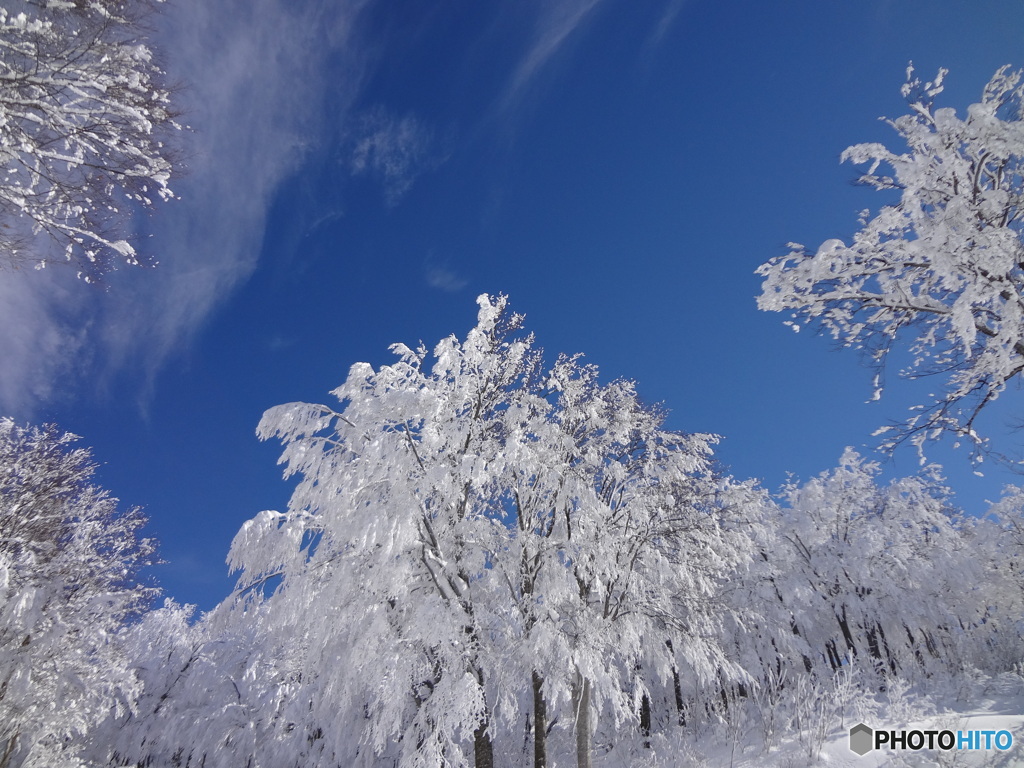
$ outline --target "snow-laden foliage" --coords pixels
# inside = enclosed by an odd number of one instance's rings
[[[87,764],[172,768],[423,766],[525,767],[677,764],[703,740],[735,761],[754,750],[769,764],[771,751],[784,749],[811,765],[832,734],[885,708],[908,720],[920,708],[914,691],[1024,669],[1022,490],[1012,488],[986,519],[961,516],[933,466],[919,476],[879,483],[880,466],[847,449],[836,468],[771,495],[753,482],[737,483],[715,469],[713,436],[668,431],[663,410],[640,402],[632,381],[601,382],[596,368],[568,355],[549,365],[503,297],[480,296],[478,322],[464,339],[449,336],[430,350],[397,344],[390,365],[356,364],[335,394],[339,407],[294,402],[267,411],[258,433],[284,442],[283,465],[298,481],[286,512],[263,511],[240,528],[228,558],[240,575],[236,593],[192,624],[189,610],[169,603],[120,634],[121,670],[134,670],[136,685],[83,742],[67,741]]]
[[[140,586],[134,578],[138,569],[149,562],[154,545],[137,534],[144,520],[137,508],[119,513],[116,500],[91,482],[95,467],[88,450],[72,447],[76,438],[52,428],[20,428],[8,419],[0,419],[0,767],[74,765],[85,734],[110,712],[130,708],[138,683],[117,636],[126,619],[145,607],[155,590]]]
[[[192,623],[192,606],[180,606],[168,600],[162,608],[149,612],[141,622],[126,630],[123,644],[142,686],[132,708],[112,715],[91,733],[82,755],[97,766],[245,766],[248,756],[260,754],[261,765],[304,766],[305,745],[275,739],[279,720],[289,716],[281,702],[299,706],[291,695],[296,681],[273,675],[274,667],[266,658],[282,659],[293,647],[275,648],[268,642],[270,635],[255,617],[224,623],[224,611],[215,611]]]
[[[988,516],[978,521],[972,544],[980,559],[984,560],[986,568],[986,606],[996,635],[990,642],[990,647],[996,658],[995,663],[1005,669],[1011,669],[1022,661],[1022,644],[1024,640],[1024,487],[1008,486],[1000,500],[993,505]]]
[[[1022,228],[1024,193],[1024,121],[1020,118],[1024,85],[1021,72],[1004,67],[987,84],[980,100],[960,116],[952,108],[936,107],[933,100],[943,91],[944,69],[932,82],[921,83],[910,68],[903,92],[911,108],[910,114],[888,121],[906,144],[906,152],[895,152],[878,143],[858,144],[845,150],[842,159],[870,166],[859,181],[897,199],[873,216],[866,210],[850,243],[830,238],[815,251],[793,243],[789,254],[766,262],[757,272],[765,277],[759,308],[766,310],[793,310],[800,322],[815,322],[845,345],[866,348],[880,367],[896,341],[907,341],[913,361],[904,374],[912,378],[933,372],[945,378],[945,390],[930,396],[904,424],[885,438],[888,448],[907,438],[919,448],[946,432],[965,436],[979,446],[984,442],[975,429],[975,418],[1024,368],[1024,246]]]
[[[7,263],[72,261],[85,279],[92,279],[120,263],[139,264],[140,256],[129,240],[133,213],[171,195],[168,185],[171,169],[165,134],[174,124],[161,74],[143,40],[142,18],[151,4],[145,0],[3,0],[0,11],[0,255]]]
[[[549,732],[576,742],[577,764],[589,766],[592,732],[638,722],[652,687],[670,685],[683,665],[698,680],[741,676],[720,645],[723,609],[716,596],[748,558],[749,538],[738,511],[729,507],[731,483],[715,473],[711,453],[714,437],[665,431],[663,412],[639,402],[632,382],[599,383],[596,369],[564,356],[549,369],[503,298],[481,297],[478,324],[463,341],[450,336],[432,351],[394,345],[397,362],[376,369],[358,363],[335,394],[342,408],[296,403],[268,410],[259,435],[283,439],[286,473],[300,476],[287,513],[264,512],[244,525],[233,543],[228,562],[242,572],[236,598],[222,608],[225,626],[251,627],[261,638],[262,652],[249,661],[244,678],[279,681],[275,689],[247,702],[260,710],[249,721],[263,723],[260,746],[249,751],[221,735],[206,744],[205,765],[374,765],[384,758],[403,766],[494,765],[495,742],[520,741],[524,722],[542,754]]]
[[[957,673],[969,662],[971,644],[984,645],[992,595],[985,592],[989,577],[972,544],[973,524],[957,515],[948,500],[949,492],[934,475],[899,479],[883,487],[875,483],[880,467],[848,449],[837,468],[805,483],[787,485],[775,531],[782,548],[776,551],[787,571],[779,577],[785,603],[794,618],[794,629],[807,643],[809,661],[838,671],[852,656],[872,665],[877,672],[915,679],[919,675]]]

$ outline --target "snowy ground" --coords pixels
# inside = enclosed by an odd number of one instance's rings
[[[817,738],[791,727],[779,733],[770,749],[766,749],[763,724],[751,716],[736,727],[709,728],[700,738],[671,743],[666,738],[654,739],[653,750],[643,750],[641,743],[620,744],[595,758],[595,768],[662,768],[692,766],[751,768],[805,768],[813,765],[840,768],[875,768],[903,766],[998,766],[1024,766],[1024,679],[1016,674],[949,685],[949,690],[926,697],[899,690],[892,700],[859,699],[851,703],[844,720],[819,729]],[[1014,742],[1008,750],[969,750],[872,751],[862,757],[850,750],[848,730],[860,721],[874,728],[965,731],[969,730],[1010,731]],[[553,764],[557,766],[573,766],[572,755],[557,755]]]

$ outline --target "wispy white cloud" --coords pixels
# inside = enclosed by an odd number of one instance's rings
[[[457,273],[446,267],[434,266],[428,266],[425,270],[425,276],[427,283],[430,287],[450,293],[454,293],[465,287],[469,282]]]
[[[671,29],[685,4],[687,0],[670,0],[666,4],[658,21],[654,27],[646,42],[645,48],[649,50],[658,47]]]
[[[336,113],[345,114],[360,85],[360,52],[352,31],[364,0],[179,0],[159,19],[158,43],[170,78],[186,85],[179,100],[185,111],[182,121],[195,129],[181,139],[189,170],[171,185],[181,199],[161,207],[152,219],[152,236],[141,246],[160,261],[157,269],[126,269],[109,276],[110,290],[100,295],[83,285],[68,285],[64,277],[33,272],[0,274],[0,320],[6,327],[0,338],[0,409],[20,412],[52,396],[60,371],[81,366],[90,347],[114,371],[128,364],[153,376],[173,352],[189,341],[215,307],[256,269],[267,213],[278,184],[296,170],[325,130],[322,120],[329,57],[348,72],[347,84],[330,92]],[[82,317],[93,316],[93,327],[86,340],[82,332]]]
[[[104,341],[114,363],[130,357],[142,361],[150,372],[156,371],[170,353],[192,336],[219,302],[256,269],[267,213],[277,186],[295,171],[326,128],[320,122],[326,83],[327,57],[347,47],[353,60],[348,92],[332,93],[336,108],[343,112],[358,90],[357,46],[351,41],[353,24],[363,3],[280,0],[189,0],[179,3],[168,24],[164,45],[172,59],[170,69],[188,83],[186,119],[196,129],[190,138],[190,173],[175,186],[182,198],[155,218],[154,250],[160,254],[160,268],[147,274],[129,273],[107,307]],[[121,294],[132,294],[133,300],[125,303]]]
[[[689,0],[665,0],[660,12],[645,39],[641,49],[639,62],[641,70],[649,74],[654,70],[656,57],[667,41],[671,39],[671,34]]]
[[[531,42],[515,70],[506,89],[502,102],[505,109],[513,107],[529,84],[544,66],[552,58],[598,4],[601,0],[551,0],[542,5]]]
[[[269,210],[277,190],[323,144],[337,140],[339,126],[347,126],[350,171],[380,182],[387,203],[394,206],[422,174],[445,162],[447,150],[419,117],[378,108],[359,113],[352,110],[366,72],[380,52],[356,32],[358,20],[369,0],[177,0],[160,20],[157,43],[171,79],[183,83],[183,121],[194,128],[182,140],[189,171],[171,184],[180,199],[161,207],[151,219],[151,235],[139,248],[160,260],[156,269],[124,269],[111,275],[107,292],[91,290],[64,273],[0,273],[0,362],[0,412],[30,413],[32,406],[52,398],[65,384],[60,378],[71,371],[95,381],[122,370],[144,373],[151,382],[174,353],[185,348],[217,306],[255,271]],[[516,107],[525,91],[593,11],[601,0],[551,0],[537,5],[534,28],[504,91],[504,109]],[[426,266],[424,276],[429,286],[446,291],[460,290],[466,280],[445,266]],[[346,74],[341,83],[326,79],[341,70]],[[81,391],[82,378],[71,389]],[[330,110],[323,109],[329,92]]]
[[[75,379],[75,363],[81,359],[83,340],[88,329],[84,307],[88,302],[90,288],[76,281],[73,269],[56,267],[41,271],[31,269],[0,271],[0,408],[2,413],[21,421],[30,419],[39,402],[52,400],[60,390],[62,382]]]
[[[350,160],[352,172],[357,175],[367,174],[375,178],[382,186],[388,205],[394,205],[411,188],[417,176],[443,162],[443,158],[437,155],[433,145],[433,134],[414,115],[408,115],[398,118],[379,107],[365,114],[357,122],[353,137],[353,147]]]

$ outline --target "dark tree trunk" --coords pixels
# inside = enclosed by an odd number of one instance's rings
[[[642,697],[640,707],[640,726],[641,732],[644,738],[644,747],[650,750],[651,744],[650,738],[652,726],[652,719],[651,704],[649,696],[645,693]]]
[[[686,722],[685,707],[678,668],[673,664],[672,672],[674,697],[677,714],[678,725],[685,728]],[[675,653],[671,639],[667,639],[666,645],[670,653]]]
[[[842,665],[842,661],[840,657],[834,640],[829,640],[826,644],[827,657],[833,672],[837,671]],[[808,669],[808,673],[812,670]]]
[[[490,719],[490,712],[485,703],[485,708],[482,721],[474,732],[474,762],[475,768],[494,768],[493,745],[489,731]],[[483,672],[477,668],[477,678],[482,690],[483,688]]]
[[[534,768],[546,768],[546,738],[547,726],[546,703],[544,699],[542,689],[543,679],[535,670],[532,674],[533,706]]]
[[[845,605],[842,610],[842,615],[835,614],[845,642],[849,651],[856,655],[857,650],[847,616]]]
[[[474,750],[475,768],[493,768],[494,764],[493,749],[493,744],[488,730],[489,724],[489,717],[488,720],[481,724],[474,732]]]
[[[683,698],[679,673],[677,668],[673,667],[672,673],[673,677],[673,684],[675,704],[677,711],[678,724],[682,727],[685,727],[686,723],[685,704]]]

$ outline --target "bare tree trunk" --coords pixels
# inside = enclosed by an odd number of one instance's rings
[[[682,692],[681,683],[678,667],[673,663],[672,671],[674,699],[676,707],[677,719],[679,726],[684,727],[686,724],[685,705]],[[669,651],[674,654],[674,650],[671,639],[667,639],[666,644]]]
[[[644,693],[640,705],[640,729],[644,739],[644,747],[650,750],[651,746],[652,717],[651,702],[648,694]]]
[[[494,764],[493,749],[493,744],[488,730],[489,726],[489,715],[486,720],[474,731],[474,762],[475,768],[493,768]]]
[[[681,728],[686,726],[686,713],[685,704],[682,692],[680,676],[678,669],[674,666],[672,670],[673,682],[673,688],[678,724]]]
[[[479,726],[474,730],[474,762],[475,768],[494,768],[493,743],[489,732],[490,718],[490,712],[485,701],[485,707],[483,719]],[[477,680],[483,689],[483,672],[477,668]]]
[[[533,702],[534,768],[546,768],[546,741],[547,723],[546,704],[542,691],[543,678],[534,670],[532,676]]]
[[[574,693],[574,702],[576,714],[577,768],[592,768],[591,740],[591,685],[589,679],[577,673],[577,680]]]
[[[857,654],[857,649],[852,634],[847,615],[846,607],[843,606],[841,617],[838,613],[835,614],[848,649],[852,653]]]
[[[11,758],[15,748],[19,734],[16,730],[10,737],[3,754],[0,758],[0,768],[7,768],[10,764]]]

